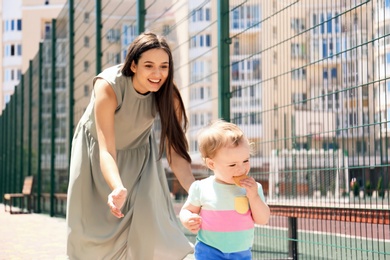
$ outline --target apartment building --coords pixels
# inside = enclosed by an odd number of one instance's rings
[[[0,79],[2,83],[0,87],[0,115],[5,107],[19,82],[22,74],[25,72],[29,65],[29,61],[37,54],[39,46],[39,42],[45,39],[50,31],[52,19],[56,18],[64,6],[67,0],[14,0],[10,1],[6,0],[1,0],[1,19],[2,23],[1,32],[1,74]]]
[[[390,69],[389,41],[388,37],[390,25],[390,0],[358,4],[350,1],[251,1],[230,8],[230,62],[231,120],[240,126],[257,146],[256,155],[252,161],[259,172],[268,172],[269,159],[273,150],[315,150],[342,149],[348,156],[349,175],[361,179],[370,179],[369,175],[383,168],[377,166],[388,160],[389,108],[390,83],[387,79]],[[191,152],[196,156],[197,151],[196,136],[197,130],[211,119],[217,118],[218,83],[213,76],[217,74],[218,64],[215,50],[217,41],[216,14],[216,1],[203,2],[189,1],[189,10],[191,14],[189,34],[190,43],[189,50],[190,75],[188,112],[191,125],[189,136]],[[368,44],[372,40],[374,44]]]

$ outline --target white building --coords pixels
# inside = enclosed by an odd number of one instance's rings
[[[38,51],[40,41],[45,38],[46,34],[50,31],[52,19],[56,18],[64,6],[67,0],[48,0],[44,1],[28,0],[0,0],[0,16],[2,23],[0,31],[1,40],[0,45],[1,53],[0,58],[1,66],[0,81],[2,82],[0,85],[0,116],[19,82],[22,74],[28,69],[29,61],[34,58]]]

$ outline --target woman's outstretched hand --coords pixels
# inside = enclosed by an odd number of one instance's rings
[[[123,187],[121,187],[113,190],[108,196],[108,201],[107,203],[110,209],[112,214],[118,218],[120,218],[124,217],[124,215],[121,210],[125,202],[127,195],[127,189]]]

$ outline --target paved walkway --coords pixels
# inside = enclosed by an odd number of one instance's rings
[[[46,214],[11,214],[8,212],[4,212],[4,204],[0,204],[0,260],[62,260],[67,259],[66,252],[66,225],[65,218],[57,217],[51,217]],[[193,256],[188,256],[186,260],[194,259]]]
[[[44,214],[11,214],[8,212],[4,212],[4,205],[0,204],[0,260],[28,260],[32,259],[53,260],[67,259],[66,254],[66,226],[64,218],[53,218]]]

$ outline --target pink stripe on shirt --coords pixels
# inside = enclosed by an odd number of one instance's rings
[[[251,215],[251,211],[249,209],[246,214],[241,214],[234,210],[218,210],[220,211],[206,210],[202,209],[200,213],[202,220],[201,229],[209,231],[218,232],[230,232],[246,230],[254,228],[254,222]]]

